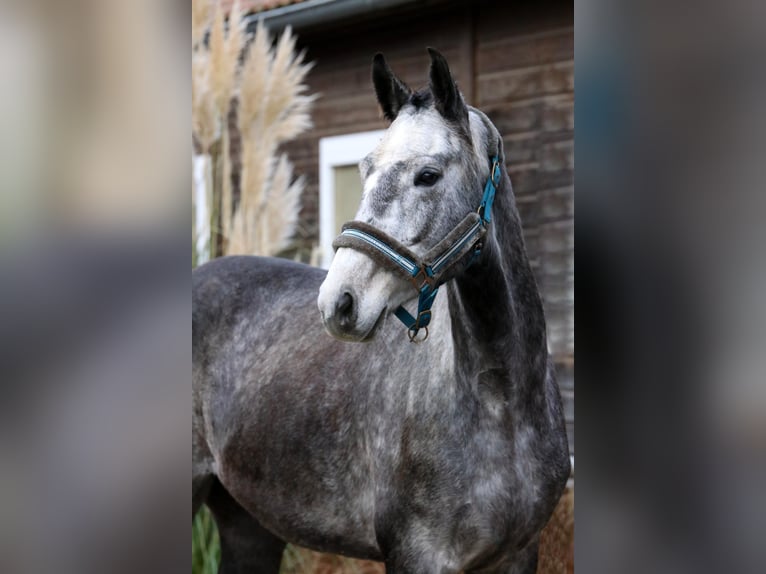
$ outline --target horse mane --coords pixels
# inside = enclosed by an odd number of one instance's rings
[[[413,92],[409,98],[408,103],[414,106],[416,110],[424,109],[428,107],[433,103],[434,99],[433,95],[429,88],[424,88],[424,89]]]

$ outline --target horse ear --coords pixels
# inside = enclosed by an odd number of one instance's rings
[[[373,58],[372,77],[374,87],[378,101],[385,116],[388,120],[393,121],[401,108],[409,99],[411,92],[410,88],[406,84],[393,74],[381,53],[377,53]]]
[[[463,124],[467,127],[468,119],[468,110],[453,78],[446,60],[443,55],[433,48],[427,48],[432,60],[430,71],[430,88],[434,97],[436,109],[447,119]]]

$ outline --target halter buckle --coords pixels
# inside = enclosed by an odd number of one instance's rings
[[[499,185],[501,177],[501,171],[498,169],[499,165],[499,159],[494,159],[492,165],[490,179],[494,187],[497,188]],[[495,175],[497,172],[497,182],[495,179]]]
[[[428,285],[429,287],[433,287],[432,282],[433,278],[427,274],[423,265],[419,269],[417,274],[411,277],[413,284],[418,291],[422,290],[424,286]]]

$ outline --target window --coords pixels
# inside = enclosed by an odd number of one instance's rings
[[[385,129],[367,132],[322,138],[319,143],[319,189],[320,211],[319,218],[321,257],[321,266],[328,268],[333,256],[332,242],[339,233],[343,223],[353,218],[360,202],[362,185],[358,170],[358,162],[374,149],[382,137]]]

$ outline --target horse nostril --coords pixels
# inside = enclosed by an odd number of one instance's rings
[[[349,323],[353,312],[354,302],[353,298],[349,292],[344,292],[337,302],[336,309],[336,313],[341,323],[344,324]]]

